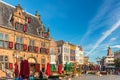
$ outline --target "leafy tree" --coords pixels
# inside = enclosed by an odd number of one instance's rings
[[[116,68],[120,68],[120,58],[116,59],[115,58],[114,63]]]

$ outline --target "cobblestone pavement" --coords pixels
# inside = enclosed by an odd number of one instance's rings
[[[71,80],[120,80],[120,75],[111,75],[101,76],[99,77],[95,75],[82,75],[84,76],[72,78]]]

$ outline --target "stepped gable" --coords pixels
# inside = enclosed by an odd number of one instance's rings
[[[0,1],[0,26],[12,29],[15,29],[13,25],[10,20],[11,20],[11,19],[16,8],[16,7],[10,5],[4,2]],[[35,16],[27,12],[24,12],[22,9],[22,13],[26,15],[25,16],[27,19],[28,17],[32,20],[31,21],[28,25],[27,23],[27,29],[28,29],[26,33],[35,34],[33,35],[38,35],[38,30],[36,30],[42,28],[42,24],[40,20]],[[44,28],[43,31],[44,32],[45,32]]]

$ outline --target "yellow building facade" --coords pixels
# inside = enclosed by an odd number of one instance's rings
[[[51,62],[50,61],[49,54],[50,45],[50,41],[49,36],[50,38],[50,34],[49,30],[47,31],[46,32],[45,26],[41,23],[40,18],[40,16],[37,11],[35,16],[23,11],[20,5],[19,4],[15,7],[9,5],[3,2],[0,2],[0,38],[0,72],[4,72],[7,70],[13,72],[14,68],[14,65],[17,60],[20,67],[20,64],[21,60],[27,59],[29,63],[30,69],[30,71],[37,72],[41,71],[39,70],[45,71],[46,69],[47,63]]]

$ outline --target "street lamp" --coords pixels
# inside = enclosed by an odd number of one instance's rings
[[[100,65],[100,62],[101,58],[97,57],[96,60],[97,64]]]
[[[97,63],[99,67],[99,71],[101,67],[100,63],[101,59],[101,58],[97,57],[96,60]]]

